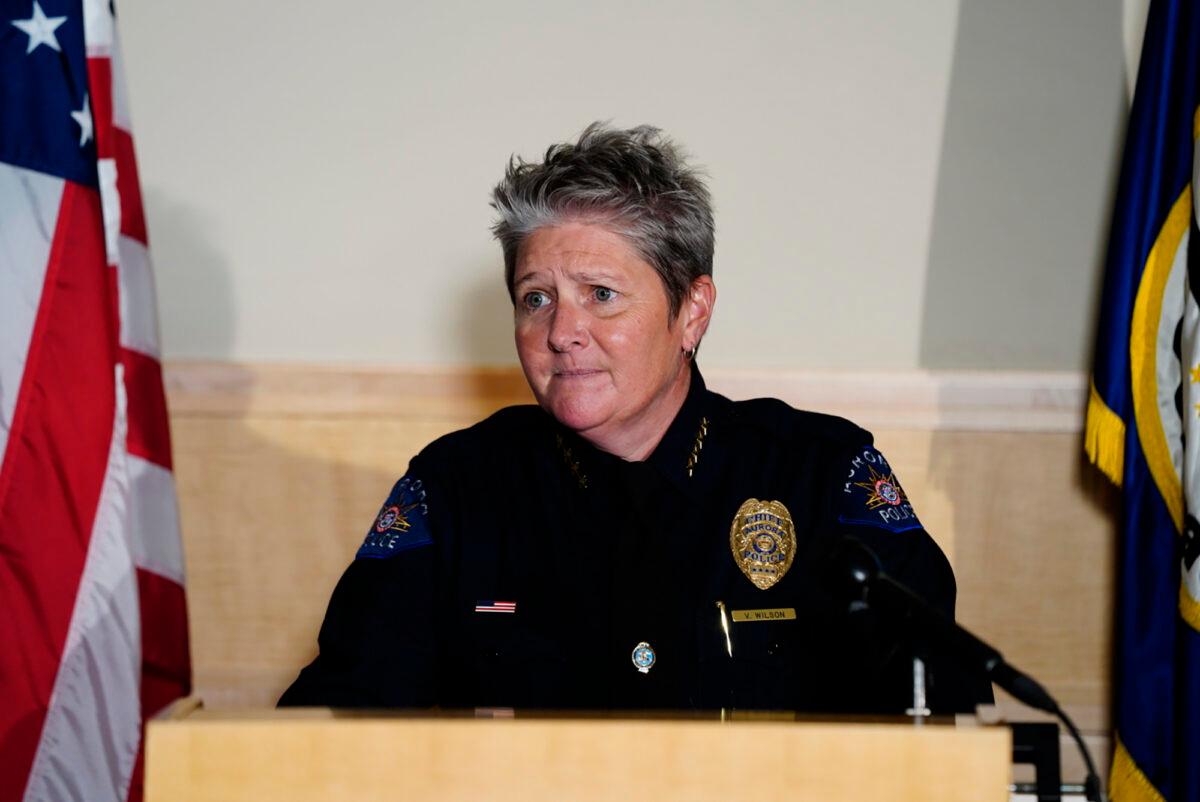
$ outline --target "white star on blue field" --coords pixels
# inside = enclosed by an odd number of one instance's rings
[[[0,0],[0,162],[70,180],[88,186],[97,187],[96,136],[84,35],[83,12],[81,0]]]

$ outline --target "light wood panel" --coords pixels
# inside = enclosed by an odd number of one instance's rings
[[[437,435],[471,424],[497,407],[529,400],[518,370],[426,370],[175,364],[167,369],[187,566],[196,688],[211,707],[270,705],[314,651],[316,633],[332,586],[356,550],[380,503],[413,454]],[[775,394],[796,405],[848,411],[874,431],[927,527],[949,553],[958,578],[960,619],[1021,667],[1043,680],[1094,736],[1107,734],[1113,555],[1112,494],[1080,459],[1078,376],[1015,374],[1006,386],[1003,375],[917,375],[914,390],[904,391],[903,375],[777,375],[774,394],[764,374],[717,373],[709,382],[734,397]],[[887,392],[906,394],[900,415]],[[1025,420],[1016,432],[1003,430],[1002,421]],[[872,387],[882,395],[863,396]]]
[[[173,435],[184,539],[196,688],[210,705],[270,705],[314,653],[316,633],[335,582],[354,555],[383,500],[413,454],[434,437],[465,425],[466,418],[411,421],[253,417],[236,418],[175,416]]]
[[[605,800],[775,800],[816,799],[832,802],[872,799],[972,802],[1006,802],[1011,743],[1006,729],[903,725],[666,720],[488,720],[421,718],[332,717],[325,711],[281,713],[190,717],[151,723],[148,736],[146,789],[148,802],[301,802],[332,799],[377,800],[409,799],[466,800]]]

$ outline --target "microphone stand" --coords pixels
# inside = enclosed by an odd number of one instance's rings
[[[919,624],[931,638],[945,644],[948,649],[980,666],[991,681],[1028,706],[1050,713],[1062,721],[1078,747],[1086,766],[1087,774],[1084,785],[1085,795],[1090,802],[1103,802],[1104,798],[1100,780],[1089,751],[1075,724],[1046,689],[1031,677],[1007,663],[999,651],[974,635],[925,601],[910,589],[884,572],[877,556],[869,547],[854,538],[845,538],[834,550],[834,560],[844,591],[848,591],[853,606],[870,606],[871,600],[878,599],[882,606],[902,610]]]

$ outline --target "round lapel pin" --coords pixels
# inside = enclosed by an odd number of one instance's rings
[[[634,649],[631,656],[632,662],[640,673],[648,673],[654,665],[656,661],[656,654],[654,650],[648,643],[643,641],[638,643]]]

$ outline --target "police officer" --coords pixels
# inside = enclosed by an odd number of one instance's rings
[[[891,610],[852,611],[829,581],[828,553],[847,535],[868,544],[887,571],[952,616],[956,586],[947,560],[922,527],[894,471],[864,430],[842,419],[799,411],[770,398],[736,403],[707,390],[693,358],[714,311],[713,221],[708,191],[671,142],[651,127],[620,130],[593,123],[575,143],[551,146],[542,162],[513,161],[493,193],[521,364],[538,405],[505,409],[473,427],[442,437],[418,454],[385,503],[333,595],[319,638],[320,653],[282,697],[281,705],[707,709],[737,707],[839,712],[901,712],[912,703],[911,663],[918,654],[929,665],[930,697],[940,710],[965,709],[990,695],[990,688]]]

